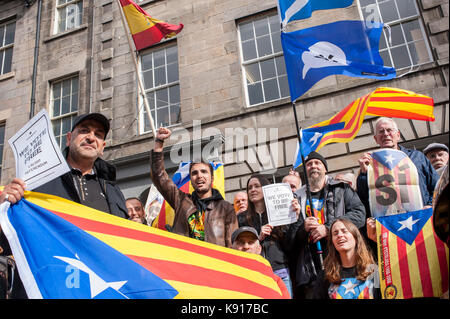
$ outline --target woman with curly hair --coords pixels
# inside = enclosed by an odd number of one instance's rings
[[[327,256],[324,261],[324,279],[322,288],[319,294],[318,298],[342,299],[376,299],[380,298],[379,279],[378,268],[368,247],[357,227],[350,220],[339,218],[334,221],[330,228],[330,234],[328,237],[328,243],[329,251]]]

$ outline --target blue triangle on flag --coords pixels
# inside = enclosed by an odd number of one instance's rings
[[[412,244],[426,223],[432,215],[432,208],[398,214],[379,217],[377,218],[379,222],[383,225],[391,232],[403,240],[410,245]]]
[[[404,152],[390,149],[382,149],[378,151],[373,153],[372,152],[372,157],[377,161],[381,163],[389,169],[391,170],[398,165],[398,164],[401,160],[407,156]]]

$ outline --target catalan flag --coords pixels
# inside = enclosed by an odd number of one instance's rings
[[[426,297],[441,297],[449,288],[449,252],[448,248],[434,233],[431,216],[433,212],[430,208],[417,211],[379,217],[376,223],[381,294],[386,299],[404,299]]]
[[[7,201],[0,206],[0,218],[1,226],[9,242],[16,261],[18,270],[29,298],[71,299],[130,298],[186,298],[190,299],[199,298],[285,298],[289,296],[286,288],[279,277],[274,275],[268,261],[258,255],[246,253],[174,234],[95,210],[91,208],[54,196],[26,191],[23,200],[11,206]]]
[[[371,93],[359,98],[348,105],[338,113],[329,119],[307,128],[314,128],[323,127],[339,123],[344,122],[345,126],[341,129],[328,132],[323,135],[316,148],[316,152],[324,146],[330,143],[344,143],[349,142],[357,136],[366,115],[381,116],[386,116],[394,118],[402,118],[429,121],[434,121],[434,103],[432,98],[409,91],[396,88],[381,87]]]
[[[424,95],[413,93],[415,92],[394,88],[382,87],[376,89],[370,96],[367,108],[367,115],[382,116],[411,119],[416,120],[431,121],[435,120],[433,113],[434,107],[434,102],[432,98]]]
[[[172,180],[179,189],[185,193],[191,194],[194,190],[192,185],[190,181],[190,177],[189,172],[190,162],[183,162],[179,164],[179,169],[173,174]],[[175,215],[174,210],[164,199],[160,212],[156,218],[152,221],[152,226],[166,231],[166,225],[171,227],[173,224]],[[213,187],[219,191],[223,198],[225,198],[224,176],[223,163],[215,162],[209,162],[213,167],[214,172],[213,181]]]
[[[169,38],[174,36],[183,29],[183,24],[175,25],[169,24],[160,20],[153,18],[139,6],[131,0],[119,0],[123,10],[126,19],[135,44],[136,50],[141,50],[161,41],[164,38]]]

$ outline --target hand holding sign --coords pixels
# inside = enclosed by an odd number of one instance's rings
[[[278,184],[273,184],[267,185],[262,187],[263,191],[266,208],[269,224],[272,226],[278,226],[283,225],[290,224],[296,221],[298,216],[294,208],[292,203],[294,198],[292,191],[288,183],[280,183]]]

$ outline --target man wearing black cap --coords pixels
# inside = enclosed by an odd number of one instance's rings
[[[109,120],[100,113],[89,113],[78,116],[73,123],[72,131],[67,133],[67,139],[65,153],[67,162],[71,170],[67,173],[33,190],[34,191],[58,196],[120,217],[127,218],[127,211],[123,194],[115,184],[115,167],[109,164],[101,159],[105,145],[105,140],[110,128]],[[22,198],[26,185],[22,180],[16,178],[6,186],[0,197],[0,203],[7,199],[13,204]]]
[[[294,254],[298,255],[295,278],[295,298],[307,299],[312,298],[315,283],[318,274],[321,269],[316,244],[319,240],[323,251],[323,259],[327,253],[326,240],[329,235],[329,228],[335,219],[340,218],[345,218],[351,221],[359,228],[363,227],[365,222],[365,208],[355,191],[345,182],[334,180],[330,177],[326,175],[328,168],[327,163],[323,156],[316,152],[312,152],[305,158],[305,165],[307,178],[310,186],[313,216],[308,216],[306,212],[306,205],[307,199],[306,186],[302,186],[296,193],[297,197],[300,201],[301,213],[296,223],[291,224],[286,236],[288,241],[288,245],[295,250]]]

